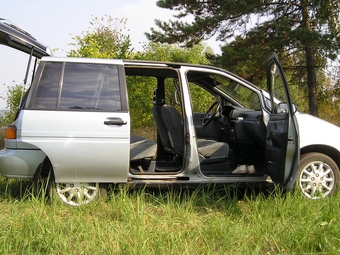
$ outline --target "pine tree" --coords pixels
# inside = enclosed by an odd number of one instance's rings
[[[305,60],[303,71],[306,75],[308,87],[309,109],[311,114],[318,116],[316,92],[317,87],[315,58],[320,56],[325,59],[333,60],[337,58],[340,48],[339,25],[339,0],[300,0],[296,1],[282,0],[160,0],[156,3],[159,7],[178,11],[174,19],[167,22],[159,20],[155,21],[159,29],[151,28],[151,32],[146,34],[149,40],[168,43],[180,42],[188,46],[192,45],[215,36],[217,40],[227,43],[222,49],[222,55],[215,60],[220,61],[227,58],[223,54],[229,57],[229,64],[234,64],[241,60],[246,63],[247,59],[252,64],[263,63],[269,52],[274,51],[283,56],[288,56],[302,52]],[[182,21],[186,17],[194,17],[192,22]],[[254,62],[253,57],[257,57],[260,62]],[[250,72],[249,79],[253,79],[252,74],[256,72]],[[258,65],[251,68],[258,68],[264,65]]]

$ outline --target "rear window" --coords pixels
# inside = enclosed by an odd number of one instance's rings
[[[82,110],[114,111],[118,111],[122,109],[121,104],[120,88],[119,84],[118,67],[114,65],[100,64],[74,63],[46,62],[35,93],[31,99],[29,106],[30,109]]]

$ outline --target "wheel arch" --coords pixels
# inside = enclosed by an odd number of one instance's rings
[[[44,160],[39,164],[34,174],[34,175],[33,179],[40,178],[45,178],[49,177],[49,176],[51,172],[53,173],[52,169],[52,165],[50,159],[49,160],[48,156],[45,156]]]
[[[48,177],[51,172],[53,172],[52,164],[49,158],[46,156],[44,159],[42,167],[42,169],[41,174],[43,178]]]
[[[340,170],[340,151],[335,148],[330,146],[319,144],[317,145],[311,145],[304,147],[300,149],[300,157],[304,154],[312,152],[315,152],[324,154],[331,158],[337,165]]]

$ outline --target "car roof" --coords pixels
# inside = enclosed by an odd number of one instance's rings
[[[44,56],[50,56],[51,52],[48,47],[38,42],[32,35],[15,25],[11,22],[5,19],[0,18],[0,44],[2,44],[18,50],[26,53],[30,54],[33,48],[33,56],[40,58]]]
[[[208,65],[173,62],[160,61],[140,60],[114,59],[87,58],[69,57],[43,57],[40,61],[57,62],[89,63],[116,64],[122,65],[125,67],[125,71],[126,75],[150,76],[161,77],[177,77],[172,68],[191,67],[196,68],[196,72],[208,72],[213,70],[218,71],[229,74],[231,76],[236,77],[240,80],[252,87],[259,89],[257,86],[238,76],[226,70],[221,68]],[[192,77],[193,79],[196,77]]]

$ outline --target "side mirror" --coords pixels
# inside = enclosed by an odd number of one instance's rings
[[[297,106],[293,103],[292,105],[293,113],[296,113],[297,111]]]
[[[288,104],[286,103],[279,103],[277,106],[277,113],[284,113],[288,112]],[[297,110],[297,108],[295,104],[292,104],[292,109],[294,114]]]

